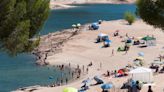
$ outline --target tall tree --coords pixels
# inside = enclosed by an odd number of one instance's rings
[[[28,39],[30,39],[38,33],[41,29],[44,23],[48,17],[50,9],[49,8],[49,0],[0,0],[0,46],[1,50],[3,50],[7,52],[11,55],[16,55],[20,53],[29,52],[33,50],[38,44],[39,40],[34,41],[30,40]]]
[[[149,24],[154,26],[155,27],[161,28],[164,29],[164,0],[138,0],[137,3],[137,13],[143,20]]]

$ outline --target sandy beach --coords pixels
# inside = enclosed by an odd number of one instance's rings
[[[65,9],[77,7],[78,6],[71,5],[74,4],[132,4],[136,2],[136,0],[129,0],[123,1],[119,0],[121,1],[115,0],[81,0],[75,1],[77,0],[51,0],[50,4],[50,8],[53,9]]]
[[[151,62],[153,62],[159,55],[164,49],[162,49],[164,46],[164,34],[160,29],[156,29],[151,26],[148,25],[141,20],[137,20],[134,24],[130,25],[129,26],[125,20],[116,20],[114,21],[105,21],[100,25],[100,29],[96,31],[88,31],[86,27],[79,34],[72,37],[66,42],[61,46],[62,51],[58,53],[48,56],[46,60],[50,65],[54,65],[63,64],[68,65],[70,62],[72,67],[77,67],[75,66],[80,65],[80,69],[83,65],[87,66],[91,61],[93,64],[89,69],[88,75],[83,76],[79,79],[76,81],[72,82],[67,85],[56,87],[37,87],[37,90],[33,91],[35,92],[62,92],[62,90],[66,87],[74,87],[78,89],[81,87],[82,84],[81,81],[87,78],[92,78],[97,75],[101,75],[105,73],[108,69],[110,71],[117,70],[124,67],[129,64],[132,64],[133,60],[137,57],[139,52],[143,52],[145,53],[144,60],[144,67],[149,67]],[[132,46],[126,55],[125,52],[117,52],[117,48],[124,45],[125,44],[121,42],[124,38],[117,37],[113,37],[113,33],[117,30],[119,30],[121,36],[123,36],[123,37],[127,34],[131,37],[143,37],[147,35],[154,36],[157,40],[157,44],[156,46],[152,46],[145,48],[139,48],[136,46]],[[123,83],[127,81],[127,80],[130,76],[120,78],[108,77],[101,76],[101,78],[106,82],[104,83],[112,82],[115,86],[115,91],[110,91],[113,92],[125,92],[125,90],[122,90],[116,89],[121,87]],[[112,43],[110,47],[106,48],[102,48],[103,44],[104,43],[95,43],[97,36],[100,33],[104,33],[109,35],[110,40],[112,40]],[[164,80],[163,82],[162,78],[164,74],[158,74],[154,76],[154,84],[153,88],[154,92],[163,92],[164,84]],[[85,91],[88,92],[100,92],[102,91],[100,85],[96,85],[98,86],[91,86],[89,90]],[[142,92],[146,92],[148,87],[144,86],[141,91]],[[112,50],[114,50],[114,55],[112,55]],[[18,92],[27,92],[25,91],[15,91]],[[50,36],[49,38],[54,38]],[[102,64],[101,66],[100,68],[100,64]]]
[[[66,3],[57,2],[51,1],[50,4],[50,9],[63,9],[74,8],[76,6],[66,4]]]

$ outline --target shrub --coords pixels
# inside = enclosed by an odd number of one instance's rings
[[[129,25],[130,25],[135,22],[135,18],[136,19],[134,14],[130,12],[126,12],[124,15],[125,20],[128,21]]]

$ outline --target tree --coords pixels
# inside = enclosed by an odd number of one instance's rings
[[[44,24],[44,23],[48,17],[50,9],[49,8],[49,0],[1,0],[0,3],[0,46],[1,50],[8,52],[11,55],[16,55],[20,53],[29,52],[33,50],[39,43],[39,39],[34,41],[35,40],[29,40],[38,34]]]
[[[155,27],[161,28],[164,29],[164,0],[138,0],[137,3],[137,14],[147,23],[154,26]]]
[[[128,11],[129,12],[125,12],[124,16],[125,20],[127,20],[130,25],[133,23],[134,23],[135,19],[135,15],[132,13]]]

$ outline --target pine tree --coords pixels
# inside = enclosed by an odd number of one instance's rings
[[[20,53],[23,53],[32,51],[38,44],[39,40],[34,41],[30,40],[28,40],[34,37],[34,36],[38,34],[38,33],[41,29],[44,23],[48,17],[50,9],[49,8],[49,0],[0,0],[0,46],[1,50],[5,51],[11,55],[16,55]]]
[[[137,13],[143,20],[149,24],[154,26],[155,27],[161,28],[164,29],[164,0],[138,0],[137,3]]]

